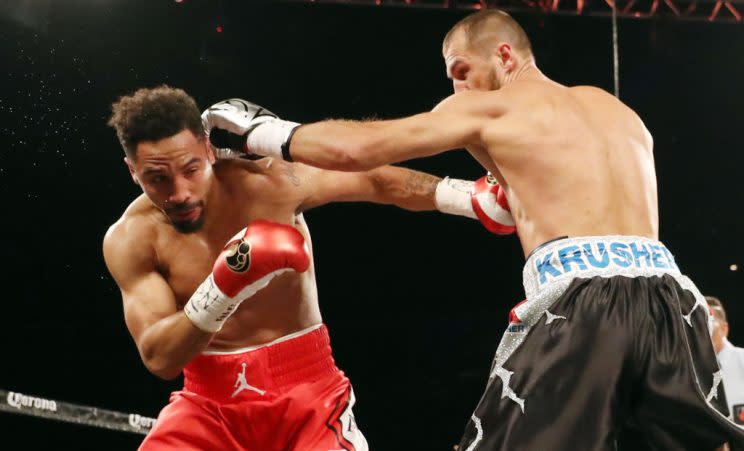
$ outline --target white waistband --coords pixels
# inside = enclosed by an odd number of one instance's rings
[[[671,253],[662,242],[649,238],[632,236],[590,236],[561,239],[546,243],[532,252],[524,266],[523,277],[525,292],[528,299],[536,297],[543,292],[564,289],[573,278],[610,277],[618,275],[630,277],[651,276],[669,274],[680,276],[680,272]]]
[[[318,329],[322,326],[322,323],[310,327],[281,337],[270,342],[259,345],[231,350],[222,351],[216,350],[206,350],[202,352],[202,355],[230,355],[243,353],[274,345],[306,334]]]

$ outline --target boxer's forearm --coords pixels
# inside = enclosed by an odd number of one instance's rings
[[[373,140],[375,129],[379,125],[375,122],[368,122],[364,123],[353,121],[331,120],[304,125],[297,129],[290,143],[290,154],[293,161],[324,169],[347,171],[362,171],[375,168],[391,162],[382,161],[375,153],[365,152],[369,142]]]
[[[369,171],[369,176],[373,178],[376,189],[375,203],[388,204],[412,211],[427,211],[436,209],[435,198],[436,186],[441,181],[439,177],[425,173],[395,166],[385,166]]]
[[[207,347],[214,334],[203,331],[194,325],[183,312],[180,311],[154,323],[145,330],[140,339],[138,345],[143,362],[150,372],[164,379],[172,379],[178,376],[186,365]]]
[[[360,171],[415,158],[429,156],[451,149],[462,147],[472,140],[472,128],[455,127],[451,124],[458,124],[462,121],[451,115],[440,113],[424,113],[402,119],[379,121],[345,121],[333,120],[303,125],[296,130],[290,142],[289,154],[294,161],[326,169],[346,171]]]

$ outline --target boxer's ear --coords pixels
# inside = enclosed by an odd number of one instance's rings
[[[131,162],[128,157],[124,157],[124,161],[127,166],[131,176],[135,184],[140,185],[139,181],[132,163]]]
[[[214,164],[215,163],[217,159],[215,151],[213,147],[207,138],[206,140],[205,138],[205,144],[207,159],[210,164]]]
[[[502,41],[496,48],[495,55],[499,64],[501,65],[504,70],[509,71],[514,69],[516,64],[515,57],[513,50],[509,44]]]

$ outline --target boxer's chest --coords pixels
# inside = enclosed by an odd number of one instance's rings
[[[210,224],[198,232],[189,234],[180,234],[171,229],[161,234],[157,241],[156,250],[158,258],[158,268],[174,292],[179,307],[184,305],[203,280],[211,273],[214,262],[228,241],[251,222],[256,219],[266,219],[284,223],[293,223],[293,212],[283,212],[279,209],[251,208],[247,206],[231,211],[226,211],[218,222]]]

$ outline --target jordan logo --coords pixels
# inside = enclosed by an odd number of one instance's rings
[[[245,374],[246,368],[246,363],[242,363],[242,371],[238,375],[234,386],[236,389],[230,397],[234,397],[242,391],[247,390],[253,391],[261,395],[265,395],[265,390],[259,389],[248,384],[246,378]]]

